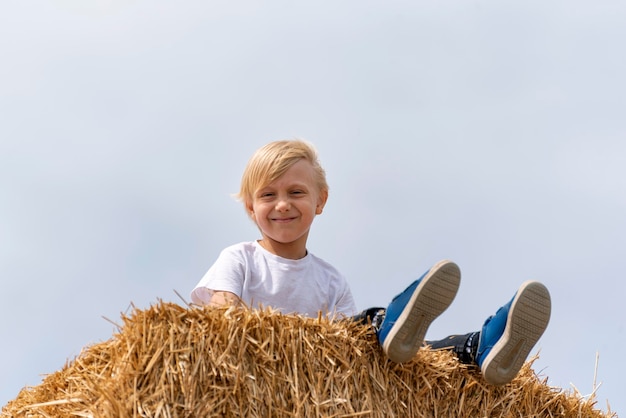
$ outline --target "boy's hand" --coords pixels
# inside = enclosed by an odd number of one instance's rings
[[[209,301],[208,306],[214,307],[235,306],[242,306],[242,301],[238,296],[233,293],[225,291],[214,291]]]

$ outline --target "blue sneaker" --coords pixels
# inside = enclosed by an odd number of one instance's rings
[[[495,315],[487,319],[484,324],[479,339],[476,361],[486,381],[494,385],[502,385],[511,381],[518,373],[532,349],[546,329],[549,321],[551,310],[551,301],[549,292],[543,284],[535,281],[527,281],[521,285],[512,300],[498,310]]]
[[[447,260],[438,263],[401,293],[394,298],[387,308],[384,319],[377,332],[379,342],[388,358],[394,362],[399,363],[411,360],[422,345],[426,332],[432,321],[444,311],[450,305],[456,294],[460,283],[460,270],[456,264]]]

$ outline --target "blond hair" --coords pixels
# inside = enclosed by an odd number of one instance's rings
[[[282,140],[269,143],[256,151],[249,161],[242,176],[240,190],[235,197],[246,205],[252,202],[254,193],[277,179],[296,163],[303,159],[310,162],[314,169],[315,180],[321,192],[327,192],[329,188],[326,179],[326,174],[319,161],[316,149],[312,144],[302,140]]]

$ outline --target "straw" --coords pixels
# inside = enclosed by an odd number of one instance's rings
[[[181,306],[171,303],[160,302],[144,310],[135,308],[129,315],[123,315],[119,330],[107,341],[86,347],[78,356],[58,371],[47,376],[38,386],[26,387],[2,409],[1,417],[384,417],[403,416],[412,417],[615,417],[615,413],[605,413],[595,408],[595,399],[550,386],[532,371],[533,358],[525,364],[516,378],[508,385],[497,387],[486,384],[476,368],[460,364],[450,352],[422,348],[411,362],[396,365],[384,357],[373,333],[369,328],[347,320],[332,322],[323,317],[307,318],[264,310],[219,309]]]

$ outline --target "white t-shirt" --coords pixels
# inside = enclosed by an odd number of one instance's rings
[[[346,280],[333,266],[310,253],[303,258],[296,260],[288,259],[272,254],[255,241],[241,243],[225,248],[216,261],[192,291],[191,295],[192,303],[207,304],[214,291],[226,291],[236,294],[248,307],[255,308],[261,306],[274,308],[284,313],[296,313],[315,318],[320,311],[325,315],[332,316],[337,315],[354,316],[357,312],[352,295]]]

